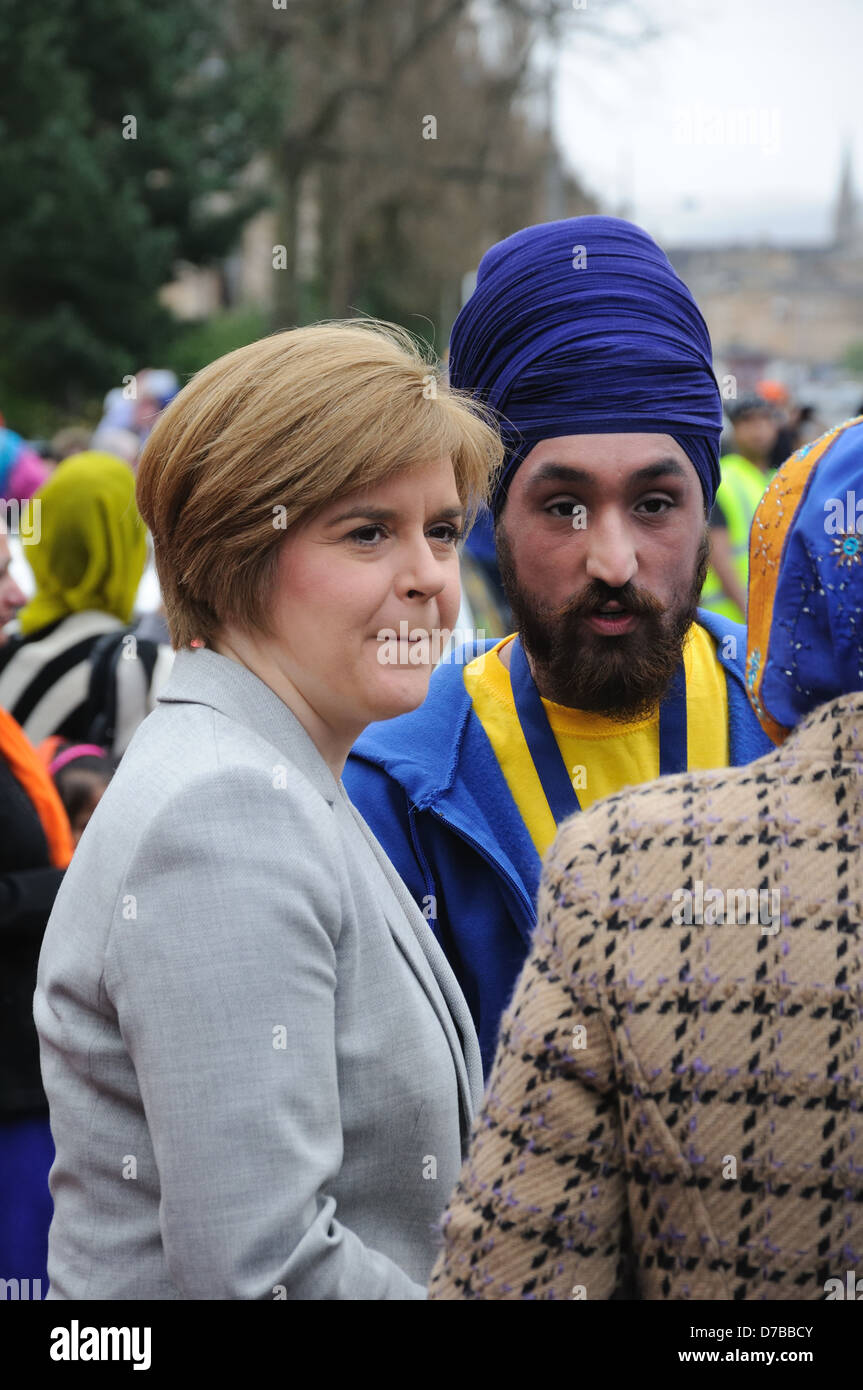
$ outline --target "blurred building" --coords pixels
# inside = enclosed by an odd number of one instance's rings
[[[813,367],[840,362],[850,345],[863,341],[863,227],[855,194],[851,150],[845,147],[834,207],[830,244],[799,247],[760,245],[679,247],[668,250],[671,262],[691,289],[707,321],[717,357],[739,366],[746,387],[749,375],[757,379],[765,362],[780,359]]]

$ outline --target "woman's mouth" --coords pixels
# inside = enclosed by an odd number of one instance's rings
[[[424,666],[430,662],[434,665],[440,658],[440,654],[435,645],[436,632],[432,632],[430,641],[430,633],[424,629],[408,629],[408,624],[402,623],[400,632],[396,633],[394,629],[386,629],[378,633],[375,639],[378,644],[378,661],[384,665]]]

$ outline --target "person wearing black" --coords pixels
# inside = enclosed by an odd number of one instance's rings
[[[47,1177],[54,1153],[40,1071],[38,1041],[32,1013],[38,958],[45,927],[72,851],[71,833],[62,805],[45,767],[11,715],[0,710],[0,1279],[17,1280],[16,1292],[20,1298],[44,1298],[47,1292],[47,1239],[52,1209]]]

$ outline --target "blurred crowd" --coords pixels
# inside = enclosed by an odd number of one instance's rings
[[[722,437],[721,452],[722,479],[710,517],[711,541],[711,566],[702,594],[702,606],[739,622],[745,622],[749,539],[752,521],[762,496],[777,470],[795,451],[821,434],[828,425],[819,421],[812,406],[796,404],[781,381],[762,380],[755,390],[726,402],[727,425]]]
[[[0,1263],[4,1271],[46,1278],[47,1233],[51,1207],[46,1180],[53,1153],[32,1014],[32,994],[41,938],[66,866],[136,727],[151,709],[173,661],[164,621],[152,605],[153,583],[141,585],[148,562],[148,541],[134,501],[135,463],[158,414],[179,389],[173,372],[146,369],[106,395],[102,417],[95,430],[79,424],[62,429],[49,440],[27,440],[0,418],[0,924]]]

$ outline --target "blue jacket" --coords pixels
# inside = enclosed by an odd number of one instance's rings
[[[356,742],[342,776],[346,789],[389,856],[435,932],[463,989],[477,1028],[486,1076],[495,1052],[499,1023],[527,954],[535,922],[541,862],[463,682],[463,665],[496,645],[497,638],[468,645],[454,663],[442,665],[433,674],[427,699],[419,709],[395,719],[371,724]],[[744,686],[745,628],[722,616],[699,609],[698,621],[718,642],[717,657],[727,673],[730,761],[733,766],[746,764],[774,748],[750,707]]]

